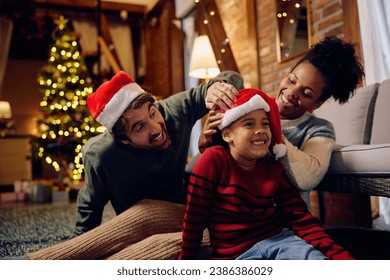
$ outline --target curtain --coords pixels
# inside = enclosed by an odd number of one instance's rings
[[[386,0],[357,0],[361,32],[363,56],[366,76],[366,86],[375,83],[379,83],[386,79],[390,79],[390,16],[388,15],[390,11],[390,1]],[[373,221],[373,228],[383,230],[390,230],[390,198],[383,197],[379,197],[379,217]]]
[[[195,31],[195,19],[194,14],[191,14],[183,19],[182,22],[184,37],[184,60],[185,68],[184,66],[185,76],[185,85],[186,89],[192,88],[198,86],[199,80],[189,76],[189,67],[192,50],[193,44],[197,34]],[[198,144],[198,140],[202,129],[202,121],[198,120],[195,124],[192,130],[191,134],[189,150],[188,155],[189,157],[193,157],[199,154]]]
[[[92,18],[85,16],[79,16],[76,18],[72,19],[72,23],[75,31],[79,36],[79,42],[82,49],[82,54],[84,58],[87,56],[92,55],[92,56],[97,54],[97,46],[98,42],[97,37],[97,31],[96,22],[94,22]],[[108,61],[104,56],[101,56],[100,60],[101,68],[102,72],[104,69],[110,69]],[[98,69],[94,67],[93,72],[96,76],[98,73]],[[93,65],[96,66],[98,65]]]
[[[134,79],[136,79],[133,51],[132,36],[130,27],[126,24],[114,23],[109,23],[110,34],[121,65],[123,69],[122,70],[126,72]],[[77,18],[73,18],[72,21],[75,30],[80,36],[79,40],[84,55],[93,54],[97,54],[97,28],[96,24],[91,17],[83,16],[85,17],[79,16]],[[110,69],[108,61],[103,54],[101,57],[101,70]],[[97,69],[94,69],[97,73]]]
[[[386,79],[390,78],[390,16],[388,15],[390,12],[390,1],[386,0],[357,0],[361,32],[363,54],[366,76],[366,84],[369,85],[373,83],[380,82]]]
[[[3,81],[7,65],[9,49],[12,36],[13,27],[13,23],[12,20],[7,19],[3,17],[0,17],[0,100],[2,100],[2,91]]]
[[[110,23],[109,26],[111,36],[119,59],[124,71],[128,73],[134,80],[136,77],[134,61],[133,47],[131,29],[126,25],[118,23]]]

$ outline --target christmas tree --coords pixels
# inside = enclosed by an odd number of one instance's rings
[[[72,30],[68,27],[68,20],[61,16],[58,20],[55,21],[56,26],[52,35],[53,42],[49,50],[50,53],[47,65],[42,68],[38,75],[38,79],[39,89],[43,96],[40,106],[43,115],[38,119],[39,145],[38,156],[45,159],[46,162],[54,167],[56,171],[66,173],[73,180],[78,180],[82,179],[83,173],[83,166],[81,158],[81,147],[90,138],[102,132],[102,128],[93,118],[90,114],[86,105],[86,97],[93,92],[92,82],[89,76],[88,71],[80,52],[81,51],[75,35]]]

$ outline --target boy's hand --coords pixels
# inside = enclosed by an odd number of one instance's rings
[[[212,137],[213,134],[217,133],[217,127],[222,123],[223,113],[222,113],[218,110],[210,110],[208,114],[208,116],[198,141],[198,146],[200,153],[203,153],[205,149],[209,147],[211,145]]]

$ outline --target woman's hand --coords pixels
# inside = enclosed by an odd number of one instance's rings
[[[208,116],[198,141],[198,146],[200,153],[203,153],[207,147],[208,148],[212,143],[212,135],[216,133],[217,133],[217,127],[222,123],[223,113],[220,112],[220,110],[210,110],[208,114]]]
[[[231,108],[234,104],[236,100],[236,96],[238,92],[235,87],[227,83],[221,82],[216,82],[208,88],[206,97],[205,99],[206,107],[211,110],[216,110],[220,108],[224,110]]]

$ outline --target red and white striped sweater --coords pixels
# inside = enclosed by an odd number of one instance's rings
[[[221,259],[234,259],[258,242],[281,232],[282,228],[289,227],[300,237],[315,247],[330,259],[354,259],[348,251],[337,245],[325,231],[318,220],[309,213],[305,204],[296,188],[292,186],[285,176],[281,164],[269,158],[260,159],[255,170],[249,171],[244,170],[237,165],[226,148],[218,145],[207,149],[200,157],[193,169],[189,184],[187,199],[188,200],[183,224],[183,238],[182,249],[179,259],[195,259],[202,239],[203,231],[207,226],[210,233],[210,241],[213,248],[212,258]]]

